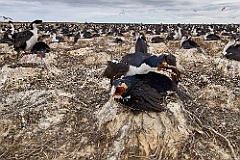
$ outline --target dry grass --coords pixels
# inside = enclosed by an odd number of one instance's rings
[[[8,66],[13,62],[16,54],[11,48],[2,47],[0,57],[1,64],[0,111],[0,124],[2,128],[0,132],[0,159],[133,159],[214,159],[219,160],[240,158],[240,139],[239,134],[240,130],[239,111],[240,102],[238,98],[240,94],[240,84],[237,73],[232,78],[224,68],[215,62],[215,58],[221,58],[223,43],[206,42],[201,39],[196,40],[207,53],[200,53],[196,50],[189,50],[179,49],[179,42],[170,42],[166,44],[152,44],[157,55],[171,50],[177,57],[179,66],[183,71],[181,84],[193,98],[192,102],[184,103],[180,102],[177,97],[169,97],[167,101],[169,108],[169,112],[158,113],[142,113],[136,116],[126,108],[118,105],[109,99],[109,80],[100,76],[105,69],[107,60],[119,59],[130,50],[134,43],[127,39],[123,45],[119,46],[113,43],[113,38],[109,37],[89,40],[80,40],[74,46],[71,41],[63,44],[52,44],[52,50],[45,60],[49,68],[29,67],[9,68]],[[224,62],[228,65],[234,65],[238,62]]]

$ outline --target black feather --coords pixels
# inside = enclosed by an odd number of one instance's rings
[[[144,74],[125,77],[123,79],[115,80],[118,81],[112,84],[115,84],[124,83],[129,87],[122,96],[123,98],[117,101],[120,103],[131,108],[131,109],[149,111],[160,112],[166,110],[166,105],[164,104],[164,100],[167,95],[167,91],[174,91],[178,90],[176,85],[171,79],[164,75],[155,73],[153,72],[149,72],[148,74]]]
[[[16,38],[14,40],[14,47],[17,52],[20,48],[21,49],[24,50],[26,46],[26,41],[30,39],[33,35],[33,33],[31,31],[27,30],[28,31],[20,32],[17,34],[16,33]]]

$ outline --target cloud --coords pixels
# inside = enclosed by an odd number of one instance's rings
[[[6,1],[1,1],[0,4],[1,8],[0,15],[10,16],[16,21],[31,21],[35,19],[42,19],[45,21],[63,21],[84,22],[85,20],[93,22],[132,22],[141,23],[139,22],[148,23],[234,23],[238,23],[240,19],[240,4],[239,0],[222,0],[218,1],[214,0],[189,1],[185,0],[151,0],[147,1],[143,0],[121,0],[123,1],[115,0],[111,1],[107,0],[58,0],[57,2],[54,0],[10,0]],[[124,15],[118,15],[124,9]],[[225,7],[224,11],[220,10]]]

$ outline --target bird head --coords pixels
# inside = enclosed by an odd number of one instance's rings
[[[231,34],[229,37],[229,39],[233,40],[231,39],[238,40],[238,38],[239,38],[237,34]]]
[[[34,20],[31,24],[32,29],[33,28],[38,26],[42,24],[42,20]]]
[[[238,35],[232,34],[230,35],[229,36],[227,39],[229,42],[234,43],[235,43],[235,40],[236,42],[238,37],[236,36]]]
[[[113,83],[112,89],[111,90],[110,95],[115,98],[119,98],[125,93],[126,93],[129,88],[129,87],[126,83],[119,80],[115,80]]]
[[[35,20],[31,23],[36,24],[41,24],[42,22],[42,20]]]

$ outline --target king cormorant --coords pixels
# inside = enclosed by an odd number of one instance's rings
[[[38,30],[37,26],[39,26],[42,22],[42,20],[35,20],[30,24],[31,28],[32,29],[21,32],[17,33],[15,38],[14,41],[14,48],[16,52],[17,50],[17,60],[19,59],[19,55],[21,50],[26,51],[30,51],[35,44],[37,43],[38,39]]]

